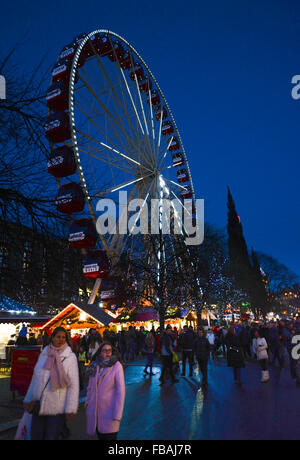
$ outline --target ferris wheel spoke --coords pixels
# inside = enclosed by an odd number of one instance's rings
[[[120,152],[119,150],[100,141],[94,141],[98,143],[98,144],[114,153],[115,154],[120,156],[125,160],[139,166],[140,167],[144,169],[147,169],[150,170],[139,162],[132,158],[130,156]],[[81,107],[76,103],[75,104],[86,116],[100,133],[104,136],[103,132],[95,122],[91,119],[89,117]],[[85,134],[78,130],[77,130],[81,135],[85,135]],[[110,139],[110,143],[112,143]]]
[[[149,129],[145,113],[144,106],[137,78],[136,73],[134,73],[136,88],[137,94],[139,99],[140,105],[142,112],[143,117],[146,130],[146,134],[145,138],[147,141],[147,143],[151,157],[153,160],[153,167],[155,163],[155,158],[152,150],[150,139]],[[151,99],[149,102],[151,108],[152,108]],[[147,145],[146,148],[147,150]]]
[[[142,139],[144,144],[144,148],[143,150],[144,156],[148,158],[148,159],[152,164],[153,168],[154,167],[153,160],[151,156],[148,151],[146,144],[145,139],[147,136],[143,128],[138,112],[137,107],[134,101],[128,84],[122,68],[120,68],[120,69],[126,89],[132,104],[136,117],[142,133]]]
[[[132,126],[133,128],[134,129],[127,111],[125,107],[122,103],[110,79],[106,71],[104,66],[99,57],[96,53],[97,62],[107,84],[107,85],[114,94],[116,97],[120,105],[126,114],[127,116],[126,120],[129,126]],[[127,130],[122,123],[123,126],[124,132],[129,144],[132,143],[132,148],[136,147],[134,142],[131,143],[131,139],[127,136]],[[122,122],[117,105],[115,103],[115,99],[113,98],[112,97],[115,108],[115,109],[118,113],[119,117],[119,120]],[[136,130],[135,129],[135,134],[138,139],[138,135]],[[129,92],[130,96],[132,95]],[[139,151],[136,152],[139,154]],[[125,78],[124,73],[123,76]],[[122,71],[121,67],[120,70]],[[121,88],[122,90],[122,85]],[[122,93],[123,95],[123,90]]]
[[[122,70],[120,64],[119,66],[118,57],[112,43],[110,36],[109,37],[110,43],[114,53],[115,57],[115,63],[116,63],[115,67],[119,83],[119,86],[121,90],[123,101],[123,105],[119,98],[118,99],[125,112],[127,115],[128,120],[129,124],[129,127],[133,129],[133,133],[134,132],[136,137],[140,137],[139,136],[137,131],[131,122],[129,115],[128,117],[127,104],[126,105],[127,98],[125,97],[125,93],[123,89],[123,85],[122,82],[126,81],[124,74],[125,73],[122,74]],[[133,65],[133,59],[131,53],[130,53],[132,65]],[[127,86],[126,88],[126,93],[128,96]],[[120,77],[122,76],[122,80]]]
[[[103,75],[107,85],[114,94],[120,106],[125,113],[127,113],[127,110],[125,106],[120,99],[119,96],[116,91],[113,84],[112,84],[111,80],[108,75],[102,62],[98,55],[98,53],[96,53],[96,58],[99,65],[99,67]],[[119,111],[116,105],[115,106],[115,107],[119,114]],[[129,117],[127,119],[129,122]],[[110,38],[109,36],[109,40],[111,41]],[[119,115],[119,117],[121,121],[121,119]],[[131,126],[134,128],[132,124]]]
[[[89,151],[87,151],[81,148],[79,148],[79,151],[102,162],[120,170],[127,173],[128,174],[132,174],[130,175],[136,176],[136,174],[135,173],[131,171],[126,169],[118,164],[98,156],[94,153]],[[81,168],[82,170],[82,167]]]
[[[130,174],[135,175],[136,175],[136,170],[132,168],[128,170],[128,169],[124,167],[124,165],[120,162],[118,158],[114,158],[115,163],[114,161],[113,163],[112,158],[109,160],[100,156],[95,155],[95,153],[93,152],[100,153],[104,151],[102,150],[88,151],[83,149],[82,147],[78,147],[79,150],[84,153],[88,155],[92,156],[97,159],[120,169]],[[94,142],[97,144],[102,146],[102,143],[91,137],[83,133],[82,133],[85,137]],[[127,162],[126,163],[126,167],[130,166],[131,168],[131,163]]]
[[[127,205],[123,210],[119,219],[117,223],[116,228],[117,228],[119,233],[117,233],[111,237],[109,244],[111,251],[118,255],[119,255],[123,252],[122,249],[122,245],[125,246],[128,239],[129,235],[127,231],[128,221],[128,212]],[[130,200],[135,196],[137,188],[137,184],[135,183],[130,193],[129,200]],[[126,227],[126,232],[124,232],[124,227]],[[120,233],[120,229],[122,229],[122,233]]]
[[[103,138],[108,139],[111,144],[113,145],[113,142],[107,136],[100,128],[98,125],[85,111],[77,102],[74,102],[75,106],[82,112],[94,127],[100,132],[103,137]],[[82,132],[79,133],[83,134]]]
[[[164,179],[177,187],[183,190],[186,190],[186,187],[182,186],[181,184],[177,183],[172,180],[165,177],[164,178]]]
[[[83,75],[79,75],[79,79],[83,82],[88,90],[94,97],[100,105],[102,109],[107,116],[107,118],[109,121],[111,125],[116,137],[118,138],[124,149],[125,150],[127,150],[127,148],[124,144],[121,136],[120,137],[120,132],[124,135],[128,142],[128,145],[132,144],[132,142],[129,138],[126,132],[119,122],[113,115],[103,102],[95,92],[90,83],[88,78],[83,69],[81,69],[82,72],[86,80],[81,76]],[[91,118],[89,117],[89,118],[91,122]]]
[[[143,180],[151,175],[147,175],[149,176],[140,177],[136,179],[129,181],[124,182],[118,185],[116,185],[108,189],[102,191],[93,196],[93,198],[97,198],[106,194],[115,192],[120,190],[131,185]]]

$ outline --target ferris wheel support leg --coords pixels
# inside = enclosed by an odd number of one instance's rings
[[[97,278],[94,285],[93,290],[89,298],[88,303],[89,304],[93,304],[95,300],[97,294],[99,290],[102,280],[101,278]]]

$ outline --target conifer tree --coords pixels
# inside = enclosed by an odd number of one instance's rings
[[[228,222],[227,226],[228,236],[228,247],[230,263],[231,273],[236,284],[236,289],[241,289],[249,294],[251,289],[251,275],[252,269],[246,244],[243,233],[242,225],[239,217],[236,211],[235,205],[229,188],[228,186],[228,200],[227,204],[228,208]]]

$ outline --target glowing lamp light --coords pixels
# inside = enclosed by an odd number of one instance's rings
[[[81,311],[79,318],[80,321],[85,321],[87,317],[86,313],[82,312]]]

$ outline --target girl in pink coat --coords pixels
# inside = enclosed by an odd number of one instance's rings
[[[87,433],[90,435],[97,433],[99,439],[104,439],[115,440],[119,431],[120,423],[123,413],[125,394],[125,384],[123,368],[117,357],[112,354],[112,347],[110,343],[104,342],[100,347],[95,360],[91,365],[88,372],[89,376],[89,382],[87,391],[86,406],[86,413]]]

